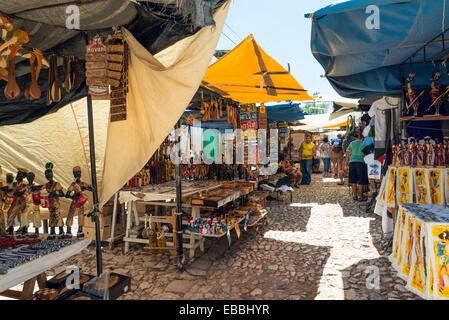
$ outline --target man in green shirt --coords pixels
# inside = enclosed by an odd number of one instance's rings
[[[362,130],[359,130],[357,139],[351,142],[347,150],[347,156],[349,159],[349,183],[351,186],[353,194],[353,199],[356,201],[367,201],[367,198],[363,196],[364,189],[368,184],[368,179],[367,166],[364,160],[365,155],[362,150],[364,149]]]

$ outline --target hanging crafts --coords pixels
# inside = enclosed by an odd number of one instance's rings
[[[49,60],[50,67],[49,68],[48,84],[47,97],[47,105],[49,105],[54,102],[59,102],[61,98],[61,89],[59,84],[58,75],[57,58],[55,54],[51,54]]]
[[[110,37],[107,42],[107,62],[106,81],[111,87],[111,93],[110,116],[111,122],[126,120],[127,119],[126,96],[128,89],[127,83],[128,61],[128,47],[121,34],[116,33]]]
[[[88,91],[91,96],[93,100],[109,100],[109,92],[108,83],[106,80],[106,46],[104,45],[102,37],[98,35],[96,35],[86,49],[86,83],[89,88]]]

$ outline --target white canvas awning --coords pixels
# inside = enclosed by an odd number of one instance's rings
[[[153,56],[124,28],[124,35],[130,47],[129,90],[127,97],[127,120],[109,123],[109,101],[93,101],[96,161],[100,208],[104,205],[116,192],[144,166],[177,122],[197,90],[211,60],[230,6],[228,1],[213,15],[217,26],[204,28],[195,34],[182,40]],[[0,164],[3,169],[1,177],[3,181],[7,172],[15,173],[20,166],[36,173],[36,183],[40,184],[45,183],[44,171],[46,162],[54,162],[54,178],[66,189],[73,180],[72,170],[73,166],[80,166],[83,172],[83,180],[90,183],[90,167],[87,110],[86,99],[82,99],[30,123],[0,127]]]

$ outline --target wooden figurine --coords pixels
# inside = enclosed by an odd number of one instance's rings
[[[432,103],[431,104],[427,110],[428,112],[433,107],[435,107],[435,112],[433,116],[439,116],[440,112],[439,111],[443,103],[441,98],[440,91],[440,85],[439,78],[442,74],[440,72],[436,72],[431,80],[431,88],[430,92],[429,92],[432,99]]]
[[[401,155],[402,161],[402,166],[410,166],[409,154],[408,152],[407,143],[407,139],[402,139],[401,150],[402,157]]]
[[[444,160],[446,167],[449,165],[449,137],[445,136],[443,139],[443,144]]]
[[[435,166],[440,168],[445,167],[444,158],[444,151],[443,146],[441,143],[437,143],[435,146]]]
[[[418,115],[419,101],[418,102],[419,95],[417,98],[416,93],[412,86],[412,82],[414,82],[413,78],[415,77],[415,73],[410,72],[409,75],[407,86],[407,91],[406,96],[409,102],[407,108],[407,112],[411,109],[413,110],[413,114],[415,117]]]
[[[5,227],[5,223],[4,219],[6,218],[13,203],[15,199],[15,196],[13,195],[14,189],[14,176],[10,173],[9,172],[6,176],[6,183],[2,184],[1,190],[3,194],[2,199],[3,199],[2,204],[1,210],[3,218],[2,217],[2,222],[3,230]],[[6,229],[4,233],[6,234]]]
[[[39,228],[41,227],[40,204],[40,191],[43,187],[43,185],[38,186],[34,184],[35,174],[32,172],[28,172],[26,178],[28,182],[26,187],[25,198],[25,202],[26,206],[23,214],[20,220],[22,232],[17,238],[24,238],[28,237],[33,238],[39,238]],[[34,234],[28,235],[29,220],[30,216],[32,217],[33,221],[33,226],[35,230]]]
[[[71,228],[73,224],[73,219],[76,214],[78,217],[78,227],[77,238],[81,238],[84,237],[83,229],[84,223],[84,205],[88,202],[88,197],[81,192],[87,190],[92,192],[93,190],[91,185],[81,181],[82,172],[80,166],[73,167],[73,175],[75,180],[69,187],[65,196],[67,198],[72,199],[72,201],[68,213],[66,223],[67,230],[64,238],[72,238]]]
[[[13,185],[13,192],[14,200],[8,213],[8,233],[7,237],[10,238],[14,237],[14,232],[13,228],[15,221],[16,216],[20,221],[26,207],[24,195],[26,191],[26,187],[23,180],[26,177],[27,171],[26,169],[19,168],[16,177],[16,181]],[[22,232],[22,228],[18,228],[17,233]]]
[[[432,157],[433,159],[433,147],[429,140],[432,139],[428,136],[427,135],[424,139],[425,143],[424,144],[424,166],[430,167],[433,166]]]
[[[414,137],[410,137],[409,142],[409,143],[407,146],[407,150],[409,161],[409,166],[414,167],[416,166],[416,141]]]
[[[393,163],[395,167],[398,167],[402,165],[402,147],[399,143],[398,145],[394,145],[394,158]]]
[[[48,193],[47,200],[48,200],[49,218],[50,233],[47,238],[47,240],[53,240],[56,238],[55,229],[57,225],[59,228],[59,233],[58,238],[63,240],[64,236],[64,228],[63,230],[64,223],[61,217],[60,212],[60,205],[59,198],[65,196],[63,192],[62,187],[59,182],[54,181],[53,173],[53,169],[54,165],[50,162],[46,164],[45,177],[47,178],[48,182],[44,185],[45,189]]]
[[[416,146],[416,166],[418,167],[422,167],[424,164],[424,146],[418,143]]]

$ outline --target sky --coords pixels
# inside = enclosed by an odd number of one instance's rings
[[[233,0],[216,50],[230,50],[252,32],[259,46],[279,63],[287,69],[287,64],[290,63],[291,73],[296,79],[311,95],[318,91],[322,97],[321,101],[352,101],[339,96],[326,79],[320,77],[325,71],[313,56],[310,48],[311,20],[304,18],[304,14],[314,12],[321,8],[339,1],[333,0]]]

